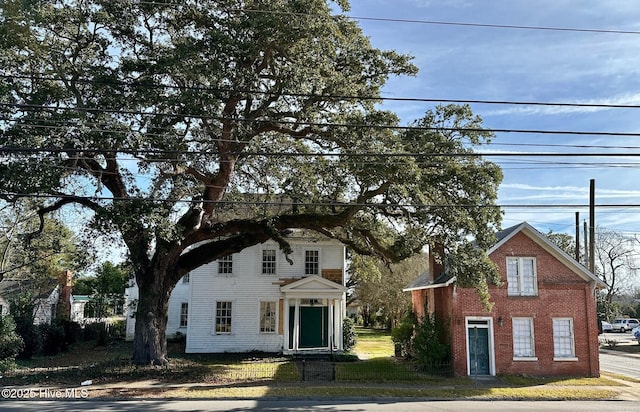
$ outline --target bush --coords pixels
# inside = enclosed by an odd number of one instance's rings
[[[22,338],[24,344],[22,349],[18,356],[21,359],[30,359],[41,352],[42,344],[42,340],[37,326],[33,324],[33,320],[27,317],[15,319],[16,331],[18,335]]]
[[[83,337],[85,341],[95,341],[97,346],[105,346],[107,342],[108,334],[108,330],[106,322],[99,322],[97,323],[92,323],[85,325]]]
[[[59,325],[64,329],[65,339],[65,350],[70,346],[80,341],[83,333],[81,325],[79,323],[66,320],[62,319],[58,319],[53,322]]]
[[[414,330],[415,321],[413,317],[409,317],[404,320],[396,327],[392,329],[391,334],[392,341],[394,342],[395,348],[395,356],[410,356],[411,352],[412,341]]]
[[[43,355],[49,355],[47,356],[55,355],[67,349],[65,333],[63,326],[55,322],[51,324],[42,324],[38,325],[38,332],[40,335],[42,344],[41,351]]]
[[[421,367],[426,370],[431,370],[439,368],[440,364],[448,359],[450,354],[449,346],[441,342],[444,333],[444,329],[441,323],[437,321],[434,316],[427,316],[416,325],[415,332],[412,342],[413,351],[416,358]]]
[[[355,325],[353,319],[347,317],[343,319],[343,350],[348,352],[352,350],[356,346],[357,338],[355,330]]]
[[[16,331],[16,325],[11,316],[0,316],[0,371],[3,371],[10,367],[18,354],[22,351],[24,343],[23,340]]]
[[[119,338],[124,338],[126,334],[126,322],[122,320],[118,320],[109,325],[108,326],[108,336],[112,338],[121,339]]]

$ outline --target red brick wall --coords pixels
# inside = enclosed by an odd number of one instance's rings
[[[490,258],[499,268],[503,286],[490,286],[491,300],[494,304],[492,311],[488,313],[481,305],[475,290],[455,287],[451,297],[455,303],[452,313],[452,348],[454,360],[454,372],[458,375],[467,375],[467,363],[465,318],[469,316],[491,317],[493,321],[493,331],[496,374],[525,374],[543,376],[561,375],[582,376],[599,376],[598,345],[595,299],[588,283],[522,233],[518,233],[505,244],[491,254]],[[506,280],[506,257],[536,257],[538,296],[530,297],[507,297]],[[513,361],[512,317],[532,317],[534,324],[535,353],[537,361]],[[576,361],[553,361],[553,334],[552,321],[553,317],[569,317],[573,319]],[[498,320],[501,316],[504,325],[498,326]]]

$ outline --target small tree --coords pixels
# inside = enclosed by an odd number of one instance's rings
[[[22,351],[24,344],[23,340],[16,331],[16,327],[12,317],[8,316],[0,316],[0,371],[3,371],[9,368],[13,363],[17,355]]]
[[[346,316],[343,320],[343,350],[347,352],[351,351],[355,346],[357,342],[357,337],[355,331],[355,324],[353,320]]]
[[[444,329],[441,323],[437,320],[435,316],[425,316],[416,324],[415,333],[412,342],[412,347],[416,358],[421,367],[426,371],[438,369],[441,363],[449,357],[449,346],[441,341],[444,333]]]

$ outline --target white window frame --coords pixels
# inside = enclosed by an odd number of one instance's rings
[[[214,307],[214,334],[219,335],[228,335],[232,333],[233,317],[233,301],[216,301]],[[218,321],[221,320],[229,320],[223,323]],[[219,329],[219,325],[225,327]]]
[[[227,276],[233,276],[233,254],[229,254],[218,259],[217,265],[218,275]]]
[[[551,318],[552,319],[554,354],[554,361],[576,361],[577,359],[575,355],[575,340],[573,319],[568,317]]]
[[[261,265],[260,272],[262,275],[271,276],[276,275],[277,271],[277,249],[273,248],[264,248],[261,252]],[[265,252],[273,252],[273,260],[265,260]],[[268,269],[272,267],[272,271],[266,270],[264,269]]]
[[[508,296],[538,296],[537,279],[537,263],[535,257],[507,257],[506,261],[507,283],[507,292]],[[531,262],[532,276],[531,282],[532,284],[530,288],[525,288],[525,280],[529,280],[527,276],[525,279],[525,262]],[[510,270],[511,265],[510,262],[514,262],[515,260],[517,273],[513,274]]]
[[[514,360],[520,360],[533,361],[538,360],[535,354],[535,345],[534,322],[532,317],[512,317],[513,357]],[[530,348],[530,350],[526,350],[526,348]]]
[[[316,248],[312,249],[310,248],[308,249],[304,249],[303,263],[304,267],[303,268],[304,276],[321,275],[321,254],[320,249]],[[316,263],[317,271],[316,273],[312,273],[307,271],[308,267],[311,263],[308,259],[308,253],[315,252],[317,255],[317,259]]]
[[[180,310],[179,325],[180,328],[183,328],[187,327],[188,323],[188,302],[181,302]]]
[[[260,301],[259,314],[259,332],[262,334],[275,334],[277,330],[277,301]]]
[[[190,281],[190,273],[188,273],[184,275],[182,279],[182,283],[184,284],[188,284]]]

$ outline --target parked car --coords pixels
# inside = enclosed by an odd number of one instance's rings
[[[612,332],[612,324],[606,321],[601,321],[601,329],[602,333]]]
[[[612,331],[617,332],[623,332],[629,331],[638,326],[640,326],[640,322],[638,319],[628,318],[620,318],[614,320],[612,324]]]
[[[640,345],[640,326],[638,326],[632,329],[632,333],[634,337],[638,342]]]

